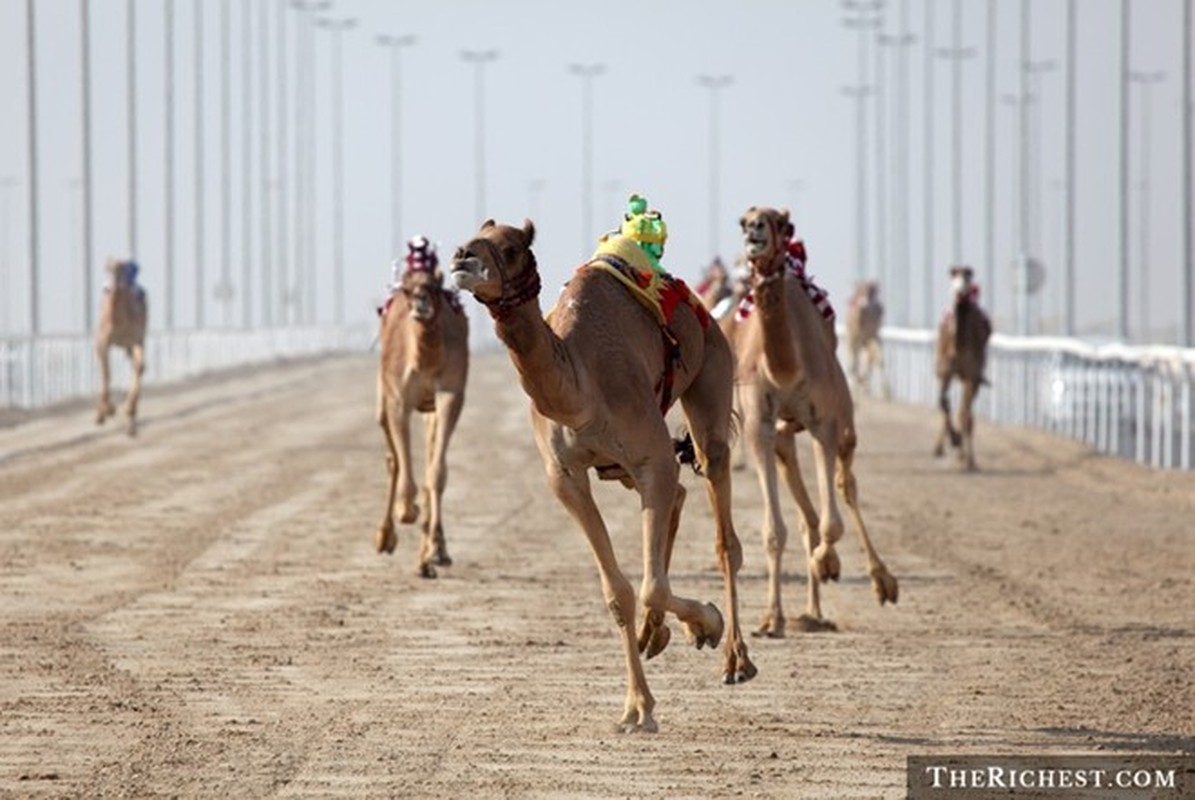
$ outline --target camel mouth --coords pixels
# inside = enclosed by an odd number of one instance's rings
[[[761,231],[748,231],[744,237],[744,244],[748,257],[752,257],[759,256],[767,250],[769,244],[769,240],[767,234]]]
[[[469,291],[487,280],[487,269],[482,261],[475,256],[466,256],[466,257],[454,259],[450,272],[450,276],[458,289]]]

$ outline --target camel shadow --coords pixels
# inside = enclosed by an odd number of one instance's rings
[[[1195,737],[1178,734],[1129,732],[1098,730],[1081,726],[1076,728],[1062,727],[1048,727],[1032,729],[1036,733],[1083,742],[1091,749],[1119,752],[1181,752],[1187,754],[1195,752]]]

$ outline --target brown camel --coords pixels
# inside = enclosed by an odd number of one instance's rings
[[[109,259],[105,267],[108,274],[108,282],[103,291],[95,337],[95,347],[101,375],[101,383],[95,422],[101,424],[116,413],[110,399],[110,369],[108,351],[111,346],[124,348],[132,363],[132,375],[131,384],[125,400],[124,411],[127,418],[127,431],[130,436],[137,434],[136,416],[144,367],[144,346],[147,324],[147,302],[144,290],[137,282],[138,267],[134,261]]]
[[[436,577],[434,565],[450,566],[442,524],[442,499],[447,479],[446,451],[464,402],[468,365],[468,322],[454,291],[444,290],[433,247],[421,236],[410,241],[404,271],[398,276],[387,304],[379,310],[381,354],[378,376],[377,418],[387,444],[388,492],[386,508],[374,540],[378,552],[392,553],[396,546],[395,516],[403,523],[414,523],[419,517],[411,453],[410,420],[413,413],[421,412],[425,425],[425,479],[420,498],[424,512],[422,536],[416,572],[423,577]],[[397,272],[404,262],[395,262]]]
[[[715,520],[715,550],[724,583],[728,630],[723,677],[726,684],[748,680],[756,674],[738,623],[736,579],[743,553],[732,523],[728,441],[731,417],[733,356],[723,335],[682,282],[666,279],[681,297],[666,325],[626,284],[654,276],[638,241],[618,233],[605,238],[596,257],[570,279],[546,320],[539,305],[540,280],[532,246],[535,230],[529,219],[519,228],[486,221],[475,236],[456,252],[451,277],[488,308],[531,402],[532,427],[552,491],[585,533],[597,562],[605,601],[620,629],[627,672],[627,691],[621,731],[655,731],[654,700],[646,682],[640,653],[651,659],[670,641],[664,613],[677,615],[691,644],[716,646],[723,634],[724,620],[716,607],[673,594],[667,569],[685,495],[664,413],[674,397],[680,399]],[[635,592],[618,565],[604,521],[591,492],[589,467],[601,478],[617,478],[641,497],[644,573],[639,598],[645,613],[636,637]]]
[[[782,637],[787,623],[781,605],[781,561],[788,535],[779,504],[777,464],[801,512],[809,573],[807,613],[799,619],[804,630],[832,630],[834,624],[822,618],[818,582],[840,578],[840,561],[833,547],[843,534],[843,524],[830,483],[832,475],[849,511],[866,556],[874,594],[881,605],[898,600],[898,584],[871,545],[859,508],[856,480],[852,470],[856,439],[852,402],[846,378],[837,359],[833,327],[823,293],[806,277],[787,211],[751,207],[740,221],[747,257],[753,271],[752,309],[733,326],[732,342],[738,361],[738,378],[745,436],[751,449],[764,499],[763,539],[768,561],[768,601],[758,635]],[[816,512],[799,473],[794,434],[807,429],[812,437],[818,481],[819,507]]]
[[[733,288],[731,278],[720,258],[715,258],[706,268],[700,280],[693,289],[707,309],[712,312],[719,303],[732,294]]]
[[[973,446],[973,404],[981,386],[985,383],[986,346],[992,331],[990,320],[978,303],[979,288],[973,281],[973,269],[967,266],[952,266],[950,272],[953,293],[952,306],[942,318],[938,330],[935,367],[940,386],[939,405],[943,415],[943,426],[934,449],[934,456],[944,456],[946,439],[957,449],[960,461],[968,471],[976,470]],[[949,395],[950,382],[957,377],[962,387],[957,429],[952,422]]]
[[[879,284],[874,281],[858,281],[848,302],[845,324],[847,337],[848,370],[853,381],[863,392],[870,393],[873,370],[878,372],[882,396],[886,398],[890,396],[884,365],[880,331],[883,323],[884,307],[879,298]]]

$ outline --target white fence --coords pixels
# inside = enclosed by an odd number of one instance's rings
[[[370,346],[375,328],[363,325],[354,327],[279,328],[255,330],[220,330],[151,332],[146,343],[144,386],[181,380],[215,370],[237,366],[267,363],[282,359],[351,351],[365,352]],[[93,336],[75,335],[0,339],[0,408],[37,408],[97,393],[100,381]],[[109,350],[113,388],[128,387],[132,367],[123,350],[116,348]]]
[[[990,385],[981,389],[975,412],[989,421],[1044,429],[1085,443],[1101,452],[1127,458],[1158,468],[1193,469],[1192,452],[1195,440],[1192,418],[1195,411],[1195,350],[1166,347],[1094,346],[1070,339],[1014,337],[994,334],[989,344],[987,375]],[[893,399],[937,407],[938,388],[933,369],[935,333],[929,331],[885,328],[883,332],[885,360]]]

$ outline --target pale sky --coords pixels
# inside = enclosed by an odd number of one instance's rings
[[[629,191],[644,192],[670,226],[664,266],[692,282],[712,256],[710,241],[728,262],[739,249],[737,219],[750,204],[789,207],[810,254],[810,269],[841,309],[856,270],[856,104],[842,90],[858,81],[858,34],[842,24],[848,13],[839,0],[681,0],[577,2],[558,0],[337,0],[326,15],[357,20],[344,36],[346,318],[368,320],[391,271],[389,53],[373,41],[378,34],[417,36],[402,52],[403,239],[419,232],[438,242],[444,259],[476,230],[474,68],[460,57],[461,50],[498,51],[485,70],[486,215],[512,224],[533,216],[547,307],[559,286],[589,254],[581,219],[581,79],[568,71],[570,63],[605,65],[593,82],[593,234],[614,226]],[[884,48],[885,259],[877,259],[875,102],[867,102],[867,274],[883,276],[891,323],[905,320],[904,291],[911,291],[914,325],[924,321],[925,266],[931,264],[931,317],[946,302],[946,271],[953,258],[951,185],[951,65],[934,58],[933,254],[926,257],[923,205],[926,1],[933,5],[937,46],[953,47],[953,12],[962,10],[962,45],[976,52],[962,67],[963,171],[962,258],[984,276],[986,0],[886,0],[882,30],[897,35],[902,7],[916,40],[908,49],[908,206],[911,270],[905,274],[896,250],[896,48]],[[47,333],[81,331],[82,307],[79,0],[36,0],[42,328]],[[1110,333],[1113,325],[1118,237],[1118,0],[1078,2],[1077,313],[1082,333]],[[1148,314],[1155,339],[1173,341],[1180,259],[1182,0],[1132,0],[1130,69],[1165,74],[1151,89]],[[205,45],[205,242],[209,296],[221,272],[220,0],[175,0],[176,327],[190,327],[194,319],[194,3],[202,3]],[[241,22],[248,2],[252,51],[250,266],[254,322],[261,319],[260,20],[267,3],[271,181],[277,180],[278,20],[287,23],[289,156],[282,177],[294,190],[295,25],[302,17],[279,0],[231,0],[231,274],[238,291],[243,261]],[[0,0],[0,178],[0,334],[27,331],[29,261],[25,1]],[[87,258],[98,286],[104,256],[129,252],[125,0],[91,0],[95,251]],[[164,320],[164,0],[137,0],[138,258],[155,328]],[[1057,325],[1065,73],[1064,0],[1032,0],[1032,60],[1057,64],[1041,76],[1041,127],[1031,164],[1038,166],[1040,251],[1048,273],[1040,304],[1043,333]],[[332,318],[331,34],[316,35],[317,307],[320,321]],[[1012,332],[1014,109],[996,101],[995,285],[982,286],[999,330]],[[1132,86],[1130,246],[1132,285],[1141,287],[1142,86]],[[1019,2],[997,0],[996,97],[1018,93]],[[698,85],[698,75],[733,77],[719,93],[720,177],[716,232],[710,233],[710,90]],[[490,336],[488,319],[474,315],[477,340]],[[1131,298],[1130,329],[1137,332],[1141,298]],[[210,301],[207,324],[223,325],[222,309]],[[241,322],[239,294],[229,317]],[[287,248],[293,270],[294,222]]]

